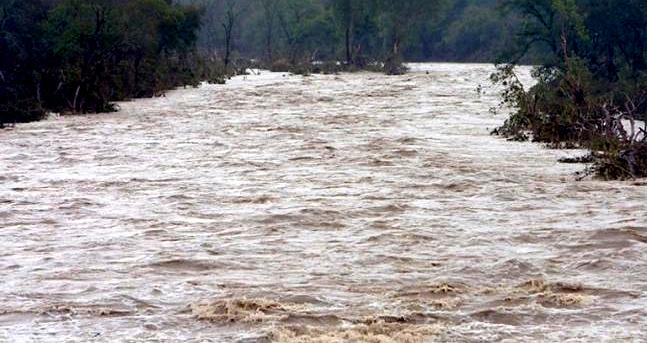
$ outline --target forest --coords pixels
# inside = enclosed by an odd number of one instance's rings
[[[394,74],[405,73],[404,61],[492,62],[501,66],[493,81],[505,85],[504,103],[518,109],[496,133],[515,140],[531,139],[558,147],[584,147],[593,151],[601,173],[610,178],[645,176],[647,156],[644,122],[647,111],[647,0],[594,1],[590,0],[485,0],[412,0],[404,1],[370,0],[0,0],[0,126],[41,119],[48,111],[67,114],[114,111],[116,101],[160,95],[166,90],[181,86],[195,86],[204,81],[223,82],[229,76],[245,72],[249,66],[297,73],[353,71],[365,69]],[[534,73],[539,83],[527,91],[514,75],[514,66],[521,63],[538,65]]]
[[[398,2],[370,0],[183,0],[179,1],[159,0],[1,0],[0,5],[0,124],[37,120],[49,111],[67,113],[103,112],[113,110],[113,101],[158,95],[165,90],[183,85],[195,85],[202,81],[222,82],[227,75],[242,71],[253,62],[266,68],[286,70],[310,69],[313,61],[341,61],[356,68],[381,67],[389,61],[393,72],[398,72],[401,61],[494,61],[512,36],[507,28],[511,23],[497,7],[496,1],[408,1]]]
[[[48,111],[68,113],[103,112],[114,110],[113,101],[157,95],[163,90],[181,85],[196,84],[201,76],[195,63],[194,48],[200,24],[200,11],[197,7],[175,6],[163,1],[150,0],[132,1],[96,1],[74,0],[53,1],[37,0],[3,0],[0,12],[0,122],[6,123],[38,120]]]
[[[513,14],[501,12],[496,0],[475,1],[471,0],[398,1],[358,0],[182,0],[186,4],[198,4],[205,10],[204,25],[199,35],[198,46],[201,50],[219,54],[228,59],[239,57],[262,59],[266,61],[287,60],[339,60],[356,63],[367,62],[386,59],[394,50],[408,61],[494,62],[513,37],[511,27],[519,23]]]

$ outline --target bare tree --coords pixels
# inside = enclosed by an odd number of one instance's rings
[[[225,0],[224,7],[224,15],[222,25],[224,30],[225,52],[224,62],[227,69],[231,61],[231,55],[233,47],[233,33],[241,14],[245,12],[250,4],[249,1],[241,0]]]
[[[233,52],[235,44],[234,40],[238,29],[239,22],[245,11],[248,10],[251,0],[203,0],[202,5],[205,10],[203,17],[203,35],[206,45],[213,50],[221,44],[217,43],[222,40],[224,47],[224,63],[227,68],[231,63],[231,56]],[[222,31],[218,28],[221,27]]]
[[[265,51],[267,62],[272,63],[274,58],[273,53],[274,35],[275,25],[277,18],[277,13],[278,7],[277,0],[259,0],[263,11],[263,18],[265,29],[264,37],[265,43]]]

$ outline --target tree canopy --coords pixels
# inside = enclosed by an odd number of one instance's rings
[[[572,146],[588,148],[596,153],[596,171],[606,178],[647,177],[647,51],[647,0],[633,0],[598,1],[590,0],[506,0],[503,5],[509,10],[517,12],[523,20],[517,35],[517,44],[513,45],[508,62],[514,63],[530,49],[539,45],[548,52],[545,61],[535,72],[538,83],[527,92],[516,78],[509,66],[503,66],[494,79],[507,85],[505,100],[518,109],[498,132],[509,137],[524,139],[530,138],[556,146]]]
[[[184,84],[195,84],[198,80],[198,70],[188,57],[193,53],[200,24],[201,11],[198,7],[174,5],[164,0],[63,0],[57,1],[35,0],[1,0],[0,5],[0,122],[28,121],[42,116],[46,110],[65,112],[99,112],[112,110],[112,101],[134,97],[154,95],[165,89]]]

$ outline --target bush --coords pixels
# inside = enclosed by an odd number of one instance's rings
[[[504,87],[501,107],[510,107],[515,109],[503,126],[496,129],[493,133],[515,140],[531,140],[544,143],[556,148],[587,148],[594,152],[594,165],[592,171],[606,179],[619,179],[643,177],[647,175],[645,159],[647,104],[647,65],[644,60],[647,55],[647,45],[623,34],[647,29],[647,21],[634,16],[624,17],[601,15],[609,10],[609,3],[602,4],[579,0],[560,5],[555,2],[544,2],[540,4],[524,0],[507,0],[507,4],[519,10],[527,20],[526,27],[541,27],[541,30],[524,32],[528,41],[523,44],[523,49],[538,41],[549,44],[553,49],[552,61],[532,71],[537,83],[527,91],[514,73],[514,64],[500,65],[496,73],[492,75],[492,81]],[[556,20],[550,21],[543,20],[542,13]],[[635,13],[641,13],[642,8],[634,8]]]

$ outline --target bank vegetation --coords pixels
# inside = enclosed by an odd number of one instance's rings
[[[503,126],[494,133],[516,140],[531,140],[544,143],[556,148],[581,148],[590,150],[592,155],[578,160],[594,164],[588,171],[606,179],[625,179],[647,177],[647,1],[639,0],[597,1],[591,0],[508,0],[504,2],[505,10],[515,11],[524,19],[509,63],[500,65],[499,70],[491,79],[504,86],[504,104],[516,109]],[[549,54],[545,62],[534,69],[533,75],[538,83],[526,90],[513,70],[518,58],[534,45],[541,45]]]

